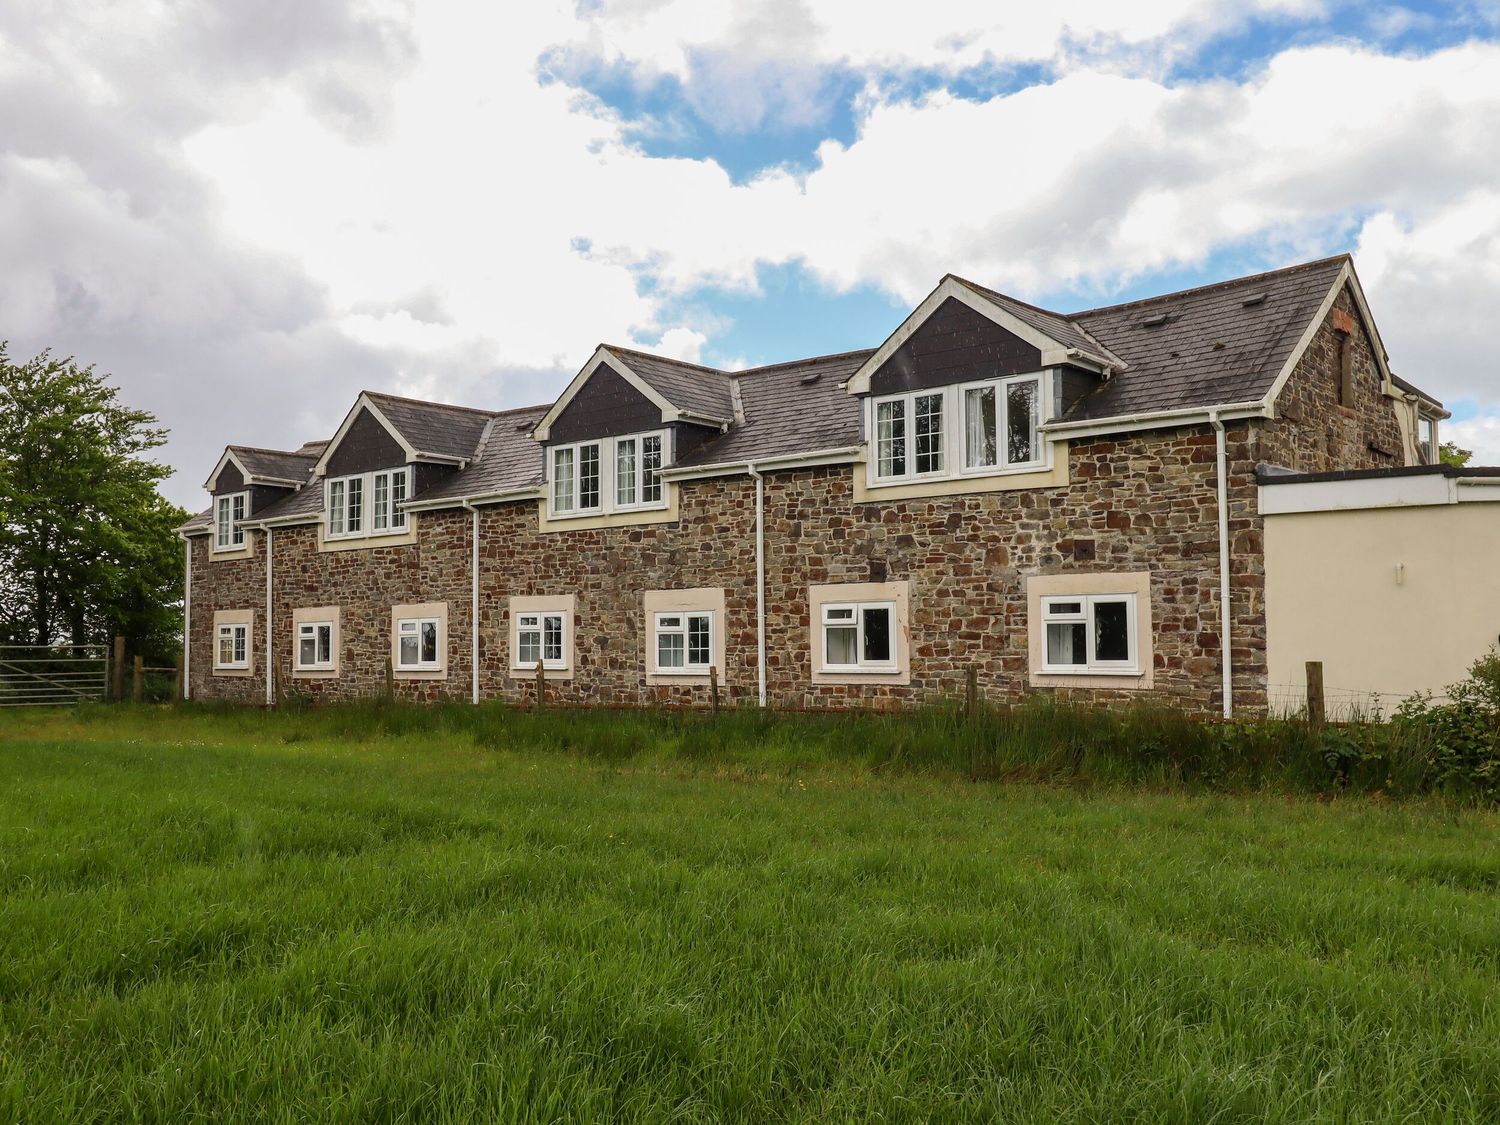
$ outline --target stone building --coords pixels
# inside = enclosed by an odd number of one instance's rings
[[[780,707],[905,706],[959,690],[971,668],[992,700],[1046,691],[1107,700],[1154,697],[1200,713],[1253,713],[1267,706],[1264,522],[1257,506],[1257,469],[1318,473],[1417,466],[1434,460],[1441,405],[1392,373],[1350,259],[1342,256],[1155,298],[1063,316],[948,275],[880,347],[731,373],[602,345],[552,404],[496,412],[362,393],[333,437],[283,452],[229,445],[207,482],[213,505],[184,527],[189,573],[186,685],[192,698],[264,702],[288,698],[530,699],[540,662],[551,698],[580,705],[705,704],[712,676],[730,700]]]

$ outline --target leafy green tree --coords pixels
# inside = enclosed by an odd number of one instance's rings
[[[28,361],[12,362],[0,340],[0,637],[22,644],[101,644],[122,633],[131,649],[158,663],[169,661],[178,645],[182,626],[183,550],[173,531],[189,514],[161,497],[157,486],[172,470],[145,455],[165,442],[165,433],[150,413],[123,406],[103,375],[45,351]]]
[[[1461,467],[1467,464],[1473,456],[1472,451],[1460,448],[1454,441],[1442,442],[1439,448],[1439,461],[1444,464]]]

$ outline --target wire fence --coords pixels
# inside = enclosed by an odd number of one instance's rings
[[[1416,692],[1392,692],[1324,684],[1323,689],[1325,717],[1332,721],[1346,722],[1382,720],[1389,717],[1403,701],[1412,697]],[[1308,691],[1306,682],[1269,683],[1267,690],[1267,712],[1274,718],[1291,718],[1306,717],[1308,710]],[[1449,697],[1444,693],[1430,693],[1431,701],[1438,704],[1449,702]]]
[[[46,646],[0,645],[0,707],[47,706],[64,706],[102,700],[107,698],[109,663],[106,646]]]

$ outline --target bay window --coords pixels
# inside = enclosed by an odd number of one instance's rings
[[[1051,673],[1116,674],[1136,675],[1140,672],[1137,648],[1136,595],[1131,593],[1070,596],[1065,594],[1041,597],[1042,622],[1045,628],[1042,671]]]
[[[409,493],[409,468],[403,467],[330,479],[325,482],[326,515],[325,538],[354,538],[393,534],[406,530],[409,517],[402,506]]]
[[[247,516],[248,491],[241,492],[215,497],[215,520],[216,530],[214,546],[216,550],[230,550],[244,545],[246,533],[239,523]]]
[[[881,483],[998,473],[1043,465],[1047,457],[1038,431],[1044,404],[1043,376],[1036,374],[981,381],[937,390],[910,392],[873,400],[873,449],[872,482]],[[948,453],[947,433],[961,434],[962,458]]]
[[[661,475],[665,457],[666,433],[660,432],[597,440],[553,447],[549,453],[551,512],[552,517],[570,517],[666,506],[666,494]]]
[[[680,612],[659,612],[655,614],[655,669],[657,673],[682,673],[705,674],[713,663],[713,612],[685,611]]]

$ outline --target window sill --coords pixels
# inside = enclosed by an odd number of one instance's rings
[[[1125,669],[1061,668],[1046,667],[1036,674],[1040,676],[1091,677],[1139,678],[1143,673],[1139,668]]]
[[[1052,465],[1012,469],[995,472],[971,472],[953,476],[912,478],[898,481],[872,482],[868,474],[868,463],[854,465],[854,503],[1020,490],[1036,488],[1066,486],[1069,482],[1067,442],[1052,442]]]
[[[397,680],[443,680],[447,678],[447,672],[446,668],[432,669],[405,669],[397,667],[392,670],[393,678]]]
[[[854,676],[861,677],[897,675],[901,672],[897,666],[891,665],[876,667],[828,667],[817,669],[816,674],[822,676]]]
[[[254,557],[253,546],[247,538],[246,544],[231,548],[218,548],[211,545],[209,551],[209,561],[231,561],[248,559]]]
[[[552,514],[547,499],[538,500],[538,530],[544,533],[602,529],[672,523],[679,519],[677,489],[672,486],[668,502],[664,505],[648,508],[634,508],[610,512],[594,511],[583,513]]]
[[[326,524],[320,524],[318,532],[318,548],[320,552],[334,552],[416,544],[416,518],[409,518],[407,527],[399,532],[375,534],[360,536],[329,536],[326,530]]]
[[[544,665],[543,671],[544,679],[549,680],[571,680],[574,676],[573,669],[569,666],[551,667]],[[535,679],[537,667],[533,664],[529,666],[511,665],[508,670],[510,678],[518,680]]]
[[[292,674],[295,679],[327,679],[338,678],[339,670],[335,668],[294,668]]]
[[[248,678],[253,675],[254,670],[249,667],[238,668],[215,666],[213,669],[213,675],[227,677]]]

